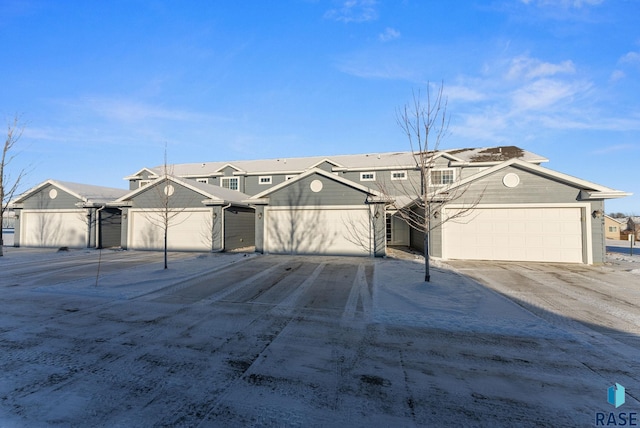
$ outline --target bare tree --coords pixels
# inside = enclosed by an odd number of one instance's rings
[[[167,151],[165,145],[163,169],[163,175],[147,186],[153,186],[159,206],[157,209],[145,210],[145,215],[149,222],[160,230],[162,234],[163,244],[162,244],[164,260],[164,269],[168,269],[168,236],[170,227],[183,222],[187,219],[182,219],[178,222],[178,216],[185,211],[185,207],[181,206],[174,202],[173,196],[175,189],[170,178],[172,175],[172,169],[167,162]]]
[[[427,83],[426,100],[422,99],[420,92],[414,92],[412,103],[397,111],[397,122],[408,139],[418,173],[418,179],[409,179],[399,190],[402,197],[398,197],[398,189],[390,190],[386,183],[379,183],[382,192],[389,196],[391,210],[412,228],[424,234],[425,281],[430,282],[429,238],[431,231],[442,226],[445,222],[454,220],[470,214],[482,197],[482,192],[463,208],[454,211],[448,210],[446,218],[442,213],[442,209],[448,203],[461,197],[469,186],[457,186],[452,176],[441,176],[442,172],[434,169],[439,153],[440,144],[448,133],[449,119],[447,112],[447,100],[443,93],[444,84],[440,85],[434,92]]]
[[[8,124],[6,137],[2,152],[2,157],[0,161],[0,222],[8,208],[8,204],[12,200],[18,189],[22,180],[27,172],[23,168],[13,177],[8,173],[8,168],[15,156],[15,147],[22,135],[24,129],[21,125],[17,115]],[[0,231],[0,256],[3,256],[3,241],[2,234]]]

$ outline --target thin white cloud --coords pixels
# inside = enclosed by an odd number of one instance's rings
[[[619,144],[604,147],[603,148],[592,151],[591,154],[600,155],[621,152],[627,152],[631,150],[637,150],[639,145],[629,144]]]
[[[452,101],[475,102],[481,101],[487,98],[486,94],[476,89],[467,86],[457,85],[451,86],[447,85],[445,88],[445,94],[448,100]]]
[[[611,73],[610,80],[611,81],[613,82],[618,81],[623,79],[626,77],[626,73],[624,71],[620,70],[615,70]]]
[[[619,62],[625,64],[629,64],[640,65],[640,53],[638,52],[628,52],[628,53],[624,55],[620,58]]]
[[[338,7],[328,10],[324,15],[325,18],[346,23],[357,22],[364,22],[376,20],[378,18],[377,5],[377,0],[347,0],[342,2]]]
[[[581,8],[587,6],[595,6],[600,4],[604,2],[604,0],[521,0],[522,3],[529,5],[546,6],[550,6],[566,8]]]
[[[518,79],[522,78],[529,79],[533,79],[561,74],[574,74],[576,71],[574,64],[570,59],[557,64],[546,62],[544,62],[526,55],[513,58],[509,69],[507,73],[507,78],[512,79]]]
[[[587,84],[567,82],[551,79],[540,79],[521,87],[513,92],[512,97],[513,105],[516,110],[538,110],[547,109],[560,103],[569,102],[576,94],[583,93],[589,89]]]
[[[392,28],[388,27],[387,27],[384,32],[379,35],[379,39],[383,42],[387,42],[396,39],[400,38],[401,35],[400,32]]]
[[[205,119],[206,115],[185,110],[166,108],[159,104],[153,104],[142,102],[137,100],[122,98],[112,98],[91,97],[72,102],[75,106],[92,111],[96,114],[106,119],[127,123],[151,121],[155,120],[170,121],[200,121]]]

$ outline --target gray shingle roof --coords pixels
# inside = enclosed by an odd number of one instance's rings
[[[193,163],[175,164],[170,167],[173,175],[180,176],[207,176],[214,175],[226,167],[231,166],[243,172],[254,174],[261,173],[300,173],[320,164],[324,161],[329,161],[337,166],[349,169],[370,168],[409,168],[417,164],[411,151],[406,152],[395,152],[343,155],[321,156],[290,158],[280,158],[261,160],[220,161]],[[449,155],[462,162],[499,162],[516,157],[524,161],[535,163],[546,162],[548,159],[531,152],[526,151],[514,146],[503,146],[501,147],[453,149],[439,151],[439,153]],[[162,175],[164,166],[158,166],[150,169]]]

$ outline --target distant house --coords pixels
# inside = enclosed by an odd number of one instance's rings
[[[622,219],[614,218],[607,215],[604,216],[605,222],[605,238],[608,239],[618,240],[622,239],[621,234],[622,230],[626,228],[626,225]]]
[[[52,180],[47,180],[22,194],[13,201],[15,216],[14,246],[55,247],[85,248],[90,247],[120,246],[120,210],[107,207],[107,203],[123,195],[127,190]]]
[[[634,235],[636,241],[640,240],[640,216],[631,216],[626,219],[626,227],[621,232],[621,239],[627,240],[629,235],[632,234]]]

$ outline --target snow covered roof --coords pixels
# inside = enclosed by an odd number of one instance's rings
[[[221,175],[223,170],[228,167],[235,169],[237,174],[243,174],[250,175],[276,173],[287,174],[285,173],[298,174],[327,162],[333,165],[334,170],[391,169],[403,169],[415,167],[416,163],[413,151],[393,152],[344,155],[281,158],[258,160],[222,161],[176,164],[170,166],[173,175],[184,177],[201,177]],[[470,163],[495,164],[509,159],[516,158],[526,162],[536,163],[547,162],[546,158],[514,146],[500,146],[502,147],[450,149],[433,152],[437,156],[442,156],[459,165],[466,165]],[[152,168],[144,168],[139,171],[148,170],[160,175],[166,166],[159,166]],[[125,179],[134,179],[137,173],[132,176],[125,177]]]
[[[98,204],[107,202],[118,198],[129,192],[125,189],[112,188],[73,182],[61,181],[49,179],[39,184],[28,190],[16,198],[12,203],[18,203],[22,202],[48,185],[57,187],[89,204],[94,203]]]

